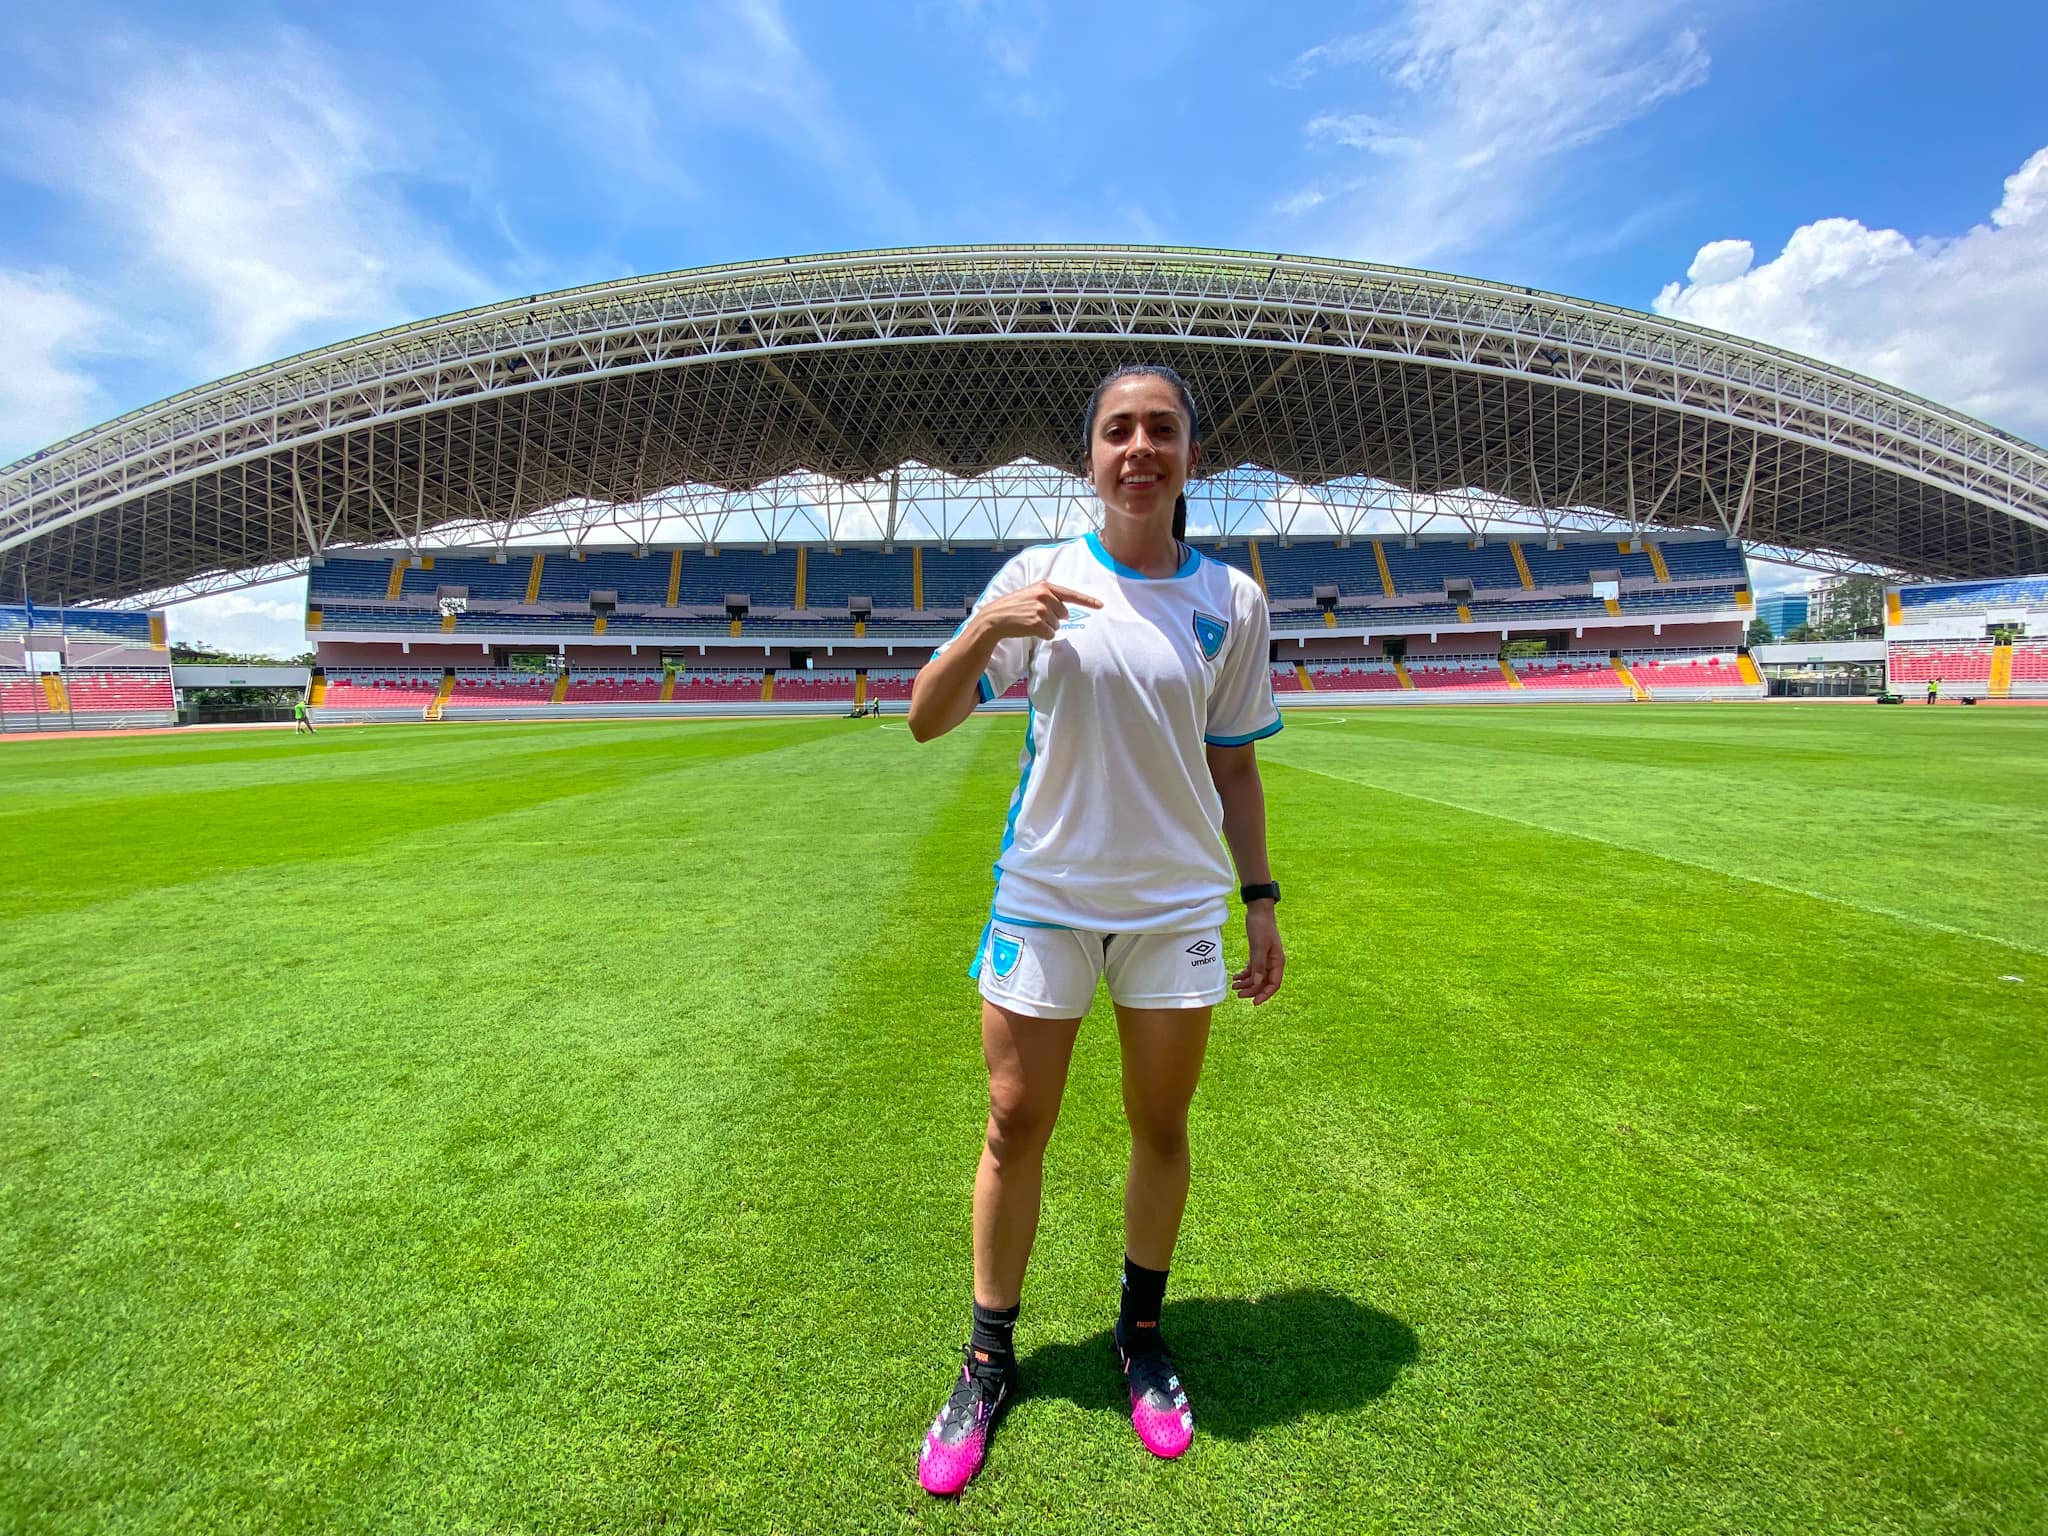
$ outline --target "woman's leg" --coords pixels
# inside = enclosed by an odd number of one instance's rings
[[[1212,1008],[1135,1008],[1117,1005],[1116,1014],[1121,1047],[1123,1100],[1133,1140],[1125,1194],[1126,1255],[1137,1264],[1158,1272],[1169,1269],[1189,1187],[1190,1163],[1187,1122],[1189,1108],[1200,1077],[1210,1026]]]
[[[974,1190],[974,1296],[983,1308],[1004,1309],[1016,1306],[1039,1219],[1043,1157],[1057,1118],[1080,1020],[1038,1018],[1016,1013],[983,1000],[983,1048],[990,1076],[990,1114]]]

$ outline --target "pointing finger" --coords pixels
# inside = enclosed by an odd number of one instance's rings
[[[1103,608],[1102,600],[1085,593],[1054,584],[1048,583],[1048,589],[1055,597],[1093,609]]]

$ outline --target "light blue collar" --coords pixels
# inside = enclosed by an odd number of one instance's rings
[[[1106,549],[1096,532],[1091,531],[1086,537],[1086,545],[1097,560],[1114,573],[1126,579],[1143,581],[1176,580],[1193,575],[1200,565],[1201,557],[1190,543],[1186,559],[1172,575],[1167,577],[1151,577],[1141,571],[1117,561]]]

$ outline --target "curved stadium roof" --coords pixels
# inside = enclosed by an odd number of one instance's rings
[[[1118,361],[1163,359],[1188,376],[1207,412],[1205,463],[1259,466],[1312,487],[1366,476],[1423,494],[1474,489],[1540,509],[1597,508],[1644,526],[1719,528],[1732,537],[1945,577],[2048,570],[2048,452],[1927,401],[1834,367],[1679,322],[1517,287],[1364,263],[1201,250],[1091,246],[921,249],[782,259],[612,282],[426,320],[292,358],[189,391],[71,438],[0,472],[0,591],[90,599],[115,599],[282,562],[331,545],[387,542],[459,523],[515,520],[564,502],[630,503],[682,484],[744,490],[799,469],[857,480],[912,462],[968,476],[1024,459],[1070,464],[1085,394]]]

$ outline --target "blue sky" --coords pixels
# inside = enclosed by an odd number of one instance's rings
[[[963,241],[1124,240],[1279,249],[1439,267],[1683,316],[1827,357],[2048,440],[2048,94],[2039,89],[2048,7],[1997,4],[1456,0],[1369,5],[920,0],[879,7],[783,0],[464,6],[360,0],[349,7],[63,5],[11,18],[0,66],[0,461],[219,373],[428,313],[605,278],[790,252]],[[281,586],[190,605],[173,623],[223,644],[274,643],[296,623],[296,593]]]

